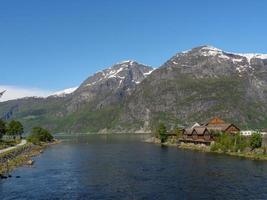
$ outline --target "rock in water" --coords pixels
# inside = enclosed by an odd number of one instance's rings
[[[33,160],[29,160],[28,162],[27,160],[27,165],[33,165],[34,163],[34,161]]]

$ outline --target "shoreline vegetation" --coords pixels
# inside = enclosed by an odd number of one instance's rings
[[[48,130],[41,127],[34,127],[31,132],[26,139],[22,140],[22,135],[24,131],[23,125],[18,121],[13,120],[9,122],[4,121],[0,120],[0,175],[0,179],[4,179],[10,177],[11,177],[10,172],[15,168],[19,166],[27,164],[28,165],[33,165],[34,161],[31,158],[40,154],[44,151],[45,148],[52,144],[56,144],[61,141],[55,139]]]
[[[15,149],[0,154],[0,178],[7,178],[14,169],[20,166],[26,165],[30,166],[33,165],[34,161],[33,162],[32,158],[39,155],[43,153],[46,148],[51,145],[60,143],[60,141],[55,139],[56,140],[54,140],[50,142],[43,142],[39,144],[28,143]]]
[[[225,152],[221,150],[212,150],[211,147],[203,144],[184,143],[180,144],[175,143],[168,141],[161,143],[159,138],[154,137],[152,137],[145,140],[143,142],[156,144],[164,146],[176,147],[180,149],[195,151],[203,152],[207,153],[211,153],[222,154],[232,156],[239,157],[256,160],[266,160],[267,162],[267,156],[266,152],[264,155],[263,151],[265,150],[260,151],[262,150],[257,149],[258,151],[236,152],[227,151]]]
[[[176,129],[172,131],[172,134],[168,134],[166,128],[164,124],[160,124],[157,129],[152,136],[143,142],[158,144],[165,146],[174,146],[180,149],[199,151],[209,153],[214,153],[227,155],[232,156],[239,157],[256,160],[267,160],[267,147],[261,144],[263,139],[260,133],[254,132],[250,137],[246,136],[243,136],[239,133],[234,134],[230,134],[219,132],[214,133],[215,140],[209,145],[201,144],[188,143],[180,142],[180,139],[182,139],[182,133],[180,129]]]

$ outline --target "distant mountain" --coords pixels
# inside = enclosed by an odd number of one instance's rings
[[[227,52],[211,46],[200,46],[185,52],[178,53],[161,66],[155,70],[151,67],[132,61],[126,61],[116,64],[109,68],[95,74],[87,79],[77,88],[53,95],[46,98],[27,98],[0,103],[0,113],[4,113],[15,104],[19,104],[19,110],[14,113],[14,117],[21,120],[29,128],[36,125],[43,125],[55,131],[70,132],[143,132],[150,131],[155,128],[159,121],[165,122],[168,127],[183,126],[196,121],[203,122],[214,116],[218,116],[228,121],[233,122],[242,127],[267,127],[267,55],[259,54],[240,54]]]
[[[85,80],[77,90],[70,96],[71,100],[68,109],[73,111],[78,106],[85,103],[90,103],[93,110],[101,109],[102,108],[120,102],[135,89],[136,85],[137,85],[145,79],[147,75],[153,71],[153,68],[138,63],[134,61],[123,61],[125,62],[118,63],[109,68],[97,73]]]
[[[133,61],[123,61],[125,62],[118,63],[109,68],[95,74],[87,79],[77,88],[72,88],[58,92],[46,98],[40,98],[32,97],[4,102],[0,104],[0,113],[6,113],[14,105],[19,105],[19,110],[14,113],[14,117],[20,120],[29,128],[36,125],[43,125],[55,131],[74,132],[96,132],[105,128],[109,129],[114,127],[122,109],[122,103],[127,95],[130,95],[137,85],[143,81],[153,70],[153,68]]]
[[[126,103],[126,111],[122,118],[129,123],[146,124],[150,123],[150,128],[159,121],[163,121],[171,127],[179,125],[185,125],[196,121],[203,122],[214,116],[219,116],[225,119],[236,123],[242,127],[263,127],[267,126],[267,55],[257,54],[238,54],[226,52],[210,46],[202,46],[177,54],[156,70],[138,86]]]

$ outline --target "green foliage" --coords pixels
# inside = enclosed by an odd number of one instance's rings
[[[167,134],[166,126],[162,123],[160,123],[158,127],[156,132],[157,134],[157,135],[161,141],[161,143],[163,143],[167,140],[167,136],[166,132]]]
[[[260,133],[258,132],[254,133],[253,133],[250,138],[250,146],[252,149],[259,148],[262,146],[262,137]]]
[[[247,138],[238,133],[233,135],[231,135],[227,133],[215,133],[219,135],[216,136],[215,143],[211,146],[211,150],[214,151],[220,151],[218,150],[225,152],[229,151],[233,152],[242,151],[247,147],[249,146],[249,144]]]
[[[1,140],[2,136],[6,134],[6,125],[5,120],[4,122],[1,118],[0,121],[0,138]]]
[[[175,133],[177,138],[181,138],[182,136],[182,130],[179,128],[175,128],[174,131]]]
[[[22,134],[24,130],[23,125],[18,121],[12,120],[8,125],[7,130],[7,134],[14,137],[18,135],[21,137]]]
[[[53,141],[53,137],[50,132],[46,129],[39,127],[34,127],[32,130],[31,134],[30,134],[27,139],[29,143],[30,142],[34,144],[40,144],[42,142],[49,142]]]
[[[1,140],[0,143],[0,149],[3,149],[14,146],[20,143],[22,141],[20,140]]]
[[[215,137],[219,137],[222,133],[223,134],[222,132],[214,130],[210,130],[211,135]]]

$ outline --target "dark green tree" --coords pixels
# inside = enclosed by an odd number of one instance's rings
[[[7,130],[7,134],[13,137],[14,140],[16,136],[20,136],[20,138],[22,138],[22,134],[24,131],[23,125],[18,121],[12,120],[8,125]]]
[[[160,123],[157,129],[157,136],[158,134],[160,141],[161,139],[161,143],[164,143],[167,139],[167,131],[166,126],[162,123]]]
[[[33,143],[36,144],[40,144],[42,142],[49,142],[53,141],[53,137],[50,132],[46,129],[39,127],[34,127],[31,132],[31,133],[28,137],[27,139],[28,141]]]
[[[6,125],[5,120],[4,122],[1,118],[0,121],[0,140],[3,136],[4,135],[5,135],[7,130],[6,127]]]
[[[262,137],[260,133],[258,132],[254,133],[253,133],[250,138],[250,147],[253,149],[258,148],[262,146]]]

